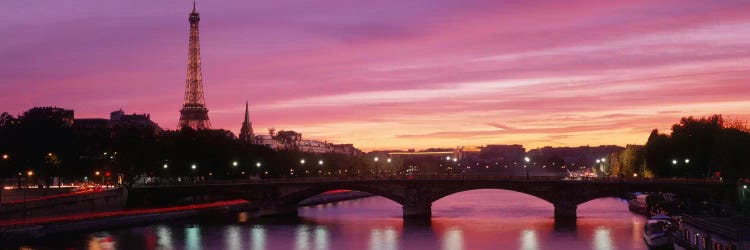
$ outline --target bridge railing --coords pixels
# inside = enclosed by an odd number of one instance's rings
[[[708,178],[648,178],[594,177],[576,177],[576,178],[556,176],[520,176],[498,175],[476,175],[454,174],[435,174],[433,175],[400,175],[378,176],[346,176],[336,177],[332,176],[312,177],[291,177],[271,179],[249,180],[244,179],[222,180],[211,180],[196,182],[162,182],[149,184],[142,186],[181,185],[225,185],[230,184],[265,183],[269,184],[280,183],[308,183],[331,182],[384,181],[382,180],[403,181],[411,181],[450,180],[463,180],[470,181],[493,180],[522,181],[554,181],[577,182],[638,183],[679,183],[712,184],[721,183],[721,180]]]

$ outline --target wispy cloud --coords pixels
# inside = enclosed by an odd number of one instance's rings
[[[271,2],[231,1],[199,3],[205,93],[213,126],[237,131],[241,125],[244,100],[250,101],[252,121],[260,132],[264,127],[295,129],[310,137],[339,142],[351,142],[366,149],[447,146],[493,143],[520,143],[528,146],[642,143],[651,128],[667,129],[683,115],[729,114],[740,119],[749,119],[750,71],[750,1],[637,1],[618,2],[585,0],[528,2],[433,0],[359,2],[339,0],[320,2],[279,1]],[[149,112],[158,123],[167,128],[175,127],[184,85],[188,27],[186,19],[191,3],[145,1],[110,2],[84,0],[75,2],[61,1],[10,2],[3,5],[7,12],[0,19],[9,28],[0,30],[0,46],[0,97],[2,110],[17,114],[32,106],[55,105],[75,109],[78,117],[98,117],[118,108],[138,112]]]

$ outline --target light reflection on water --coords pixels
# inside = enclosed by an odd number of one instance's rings
[[[202,247],[200,227],[196,225],[187,225],[189,226],[185,228],[185,249],[192,250],[197,250],[202,249]]]
[[[296,242],[295,247],[296,250],[302,250],[309,249],[309,245],[310,239],[308,231],[308,226],[306,225],[301,225],[296,228],[295,241]]]
[[[240,227],[237,225],[231,225],[233,226],[228,226],[226,227],[225,236],[225,243],[226,249],[233,250],[237,250],[244,249],[243,246],[243,241],[241,235]]]
[[[261,218],[249,218],[244,214],[199,219],[188,221],[71,235],[32,242],[31,249],[57,249],[61,248],[96,249],[322,249],[530,249],[647,249],[640,238],[644,218],[629,212],[626,204],[620,200],[612,198],[596,200],[579,206],[577,227],[566,230],[555,230],[552,205],[534,197],[509,191],[493,190],[476,190],[453,195],[433,203],[433,219],[425,224],[401,220],[401,206],[380,196],[337,203],[333,205],[308,207],[300,209],[301,218],[288,220]]]
[[[174,249],[173,244],[172,246],[173,241],[172,236],[172,231],[170,227],[164,225],[160,225],[158,226],[157,227],[157,231],[158,245],[160,249]]]
[[[594,239],[593,243],[594,249],[603,250],[611,249],[615,249],[614,245],[613,247],[610,231],[608,228],[599,228],[594,231]]]
[[[521,249],[526,250],[537,250],[538,248],[538,240],[536,236],[536,232],[535,231],[530,229],[527,229],[522,231],[521,236]]]
[[[444,243],[442,247],[442,249],[464,249],[463,235],[463,231],[458,228],[454,228],[456,227],[450,229],[445,232],[443,241]]]
[[[251,231],[251,235],[252,249],[266,249],[265,238],[266,238],[265,231],[262,225],[256,225],[252,227]]]

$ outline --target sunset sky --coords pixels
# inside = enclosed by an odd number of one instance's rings
[[[267,133],[267,128],[301,131],[303,137],[352,144],[363,150],[469,146],[492,144],[524,144],[526,148],[610,144],[643,144],[654,127],[666,131],[683,116],[701,116],[719,113],[734,119],[750,120],[750,1],[617,1],[586,0],[548,1],[385,0],[381,1],[327,0],[323,1],[199,1],[201,48],[205,95],[212,126],[239,132],[247,99],[256,134]],[[75,110],[76,118],[108,117],[109,112],[122,108],[127,112],[148,113],[163,128],[175,130],[184,94],[189,30],[188,17],[193,2],[188,0],[50,1],[5,1],[0,11],[0,110],[16,115],[34,106],[56,106]]]

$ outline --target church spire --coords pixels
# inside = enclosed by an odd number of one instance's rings
[[[244,120],[241,128],[239,137],[240,141],[241,141],[252,144],[254,143],[254,136],[252,127],[252,123],[250,122],[249,115],[249,106],[247,100],[246,102],[246,106]]]
[[[246,100],[246,108],[245,112],[244,123],[250,124],[248,123],[250,123],[249,118],[249,110],[248,103]]]

